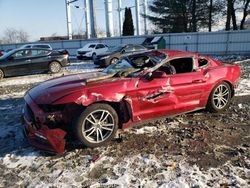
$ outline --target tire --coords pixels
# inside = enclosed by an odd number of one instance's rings
[[[0,68],[0,80],[4,78],[4,73]]]
[[[113,58],[110,60],[110,64],[113,64],[118,61],[118,58]]]
[[[225,82],[220,82],[222,83],[217,84],[213,89],[209,97],[207,105],[207,110],[211,112],[221,112],[227,108],[228,108],[229,105],[231,100],[232,95],[232,91],[230,86],[229,84]]]
[[[74,132],[77,139],[86,146],[92,148],[102,146],[104,145],[114,137],[118,128],[118,116],[116,112],[110,105],[101,103],[98,103],[91,105],[88,107],[83,111],[78,119],[75,124],[73,132]]]
[[[54,61],[50,63],[49,66],[49,72],[53,73],[57,73],[60,72],[62,67],[60,63],[56,61]]]
[[[78,61],[79,60],[83,60],[83,57],[79,56],[77,56]]]
[[[92,56],[92,60],[95,60],[96,58],[96,53],[93,53]]]

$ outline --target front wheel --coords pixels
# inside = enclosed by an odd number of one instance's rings
[[[222,83],[217,84],[212,91],[209,97],[207,105],[207,109],[211,112],[220,112],[226,109],[229,105],[231,100],[232,92],[231,88],[229,84],[225,82],[220,82]]]
[[[118,116],[116,112],[110,105],[106,104],[97,103],[92,105],[88,107],[83,111],[75,125],[75,134],[79,141],[80,141],[85,145],[92,148],[95,147],[101,146],[103,145],[114,137],[118,128]]]
[[[92,56],[92,60],[95,60],[97,56],[96,53],[93,53]]]
[[[3,79],[4,77],[4,73],[0,68],[0,79]]]
[[[118,61],[118,58],[113,58],[112,60],[111,58],[110,64],[113,64]]]
[[[54,61],[50,63],[49,66],[49,71],[52,73],[57,73],[61,71],[61,64],[59,62],[55,61]]]

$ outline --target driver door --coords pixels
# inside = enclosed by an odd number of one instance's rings
[[[174,108],[176,104],[176,99],[173,93],[174,92],[174,88],[170,85],[171,80],[169,76],[164,76],[157,78],[157,76],[153,76],[155,77],[151,80],[149,80],[145,78],[139,80],[137,88],[137,99],[138,103],[134,109],[134,121],[138,120],[150,119],[156,117],[162,116],[171,113],[173,113],[175,109]],[[158,73],[161,74],[163,73]]]
[[[164,116],[172,115],[195,110],[202,107],[201,104],[201,97],[205,87],[206,83],[206,79],[203,72],[197,72],[195,71],[183,73],[167,74],[163,71],[159,71],[160,67],[158,70],[154,71],[150,79],[146,77],[139,80],[137,87],[137,99],[138,103],[134,109],[134,120],[137,121],[145,119],[149,119]]]
[[[30,50],[20,50],[16,52],[9,57],[8,57],[6,65],[8,65],[7,66],[6,70],[7,74],[14,75],[22,75],[28,73],[29,71],[28,67],[31,61],[30,57],[28,57],[28,54]]]

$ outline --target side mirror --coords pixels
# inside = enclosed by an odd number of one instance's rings
[[[167,74],[165,72],[161,71],[154,71],[152,74],[151,78],[155,79],[156,77],[156,79],[159,78],[166,78],[167,76]]]
[[[147,80],[152,80],[152,72],[149,72],[143,77]]]
[[[150,72],[146,74],[144,78],[147,80],[150,80],[162,78],[166,78],[167,76],[167,74],[165,72],[161,71],[153,71],[155,72]]]

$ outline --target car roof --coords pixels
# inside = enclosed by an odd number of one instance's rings
[[[149,56],[150,54],[150,52],[159,52],[167,55],[168,58],[181,57],[194,56],[198,56],[200,55],[192,52],[188,52],[175,50],[161,50],[155,49],[157,50],[152,49],[154,50],[150,49],[152,50],[146,50],[142,52],[137,52],[127,56],[130,58],[131,58],[142,55],[146,55]]]
[[[156,50],[158,51],[167,55],[168,55],[169,58],[177,57],[188,56],[197,56],[198,54],[191,52],[182,51],[176,50],[167,50],[163,49],[165,50]]]
[[[101,44],[105,45],[102,43],[88,43],[84,45],[93,45]]]
[[[29,46],[42,45],[50,46],[50,44],[44,43],[38,43],[32,44],[33,43],[29,44],[25,44],[22,46]]]
[[[21,48],[13,49],[13,52],[24,50],[43,50],[52,51],[54,50],[44,48],[36,47],[34,48]]]
[[[31,43],[29,44],[25,44],[28,45],[51,45],[47,43]]]

